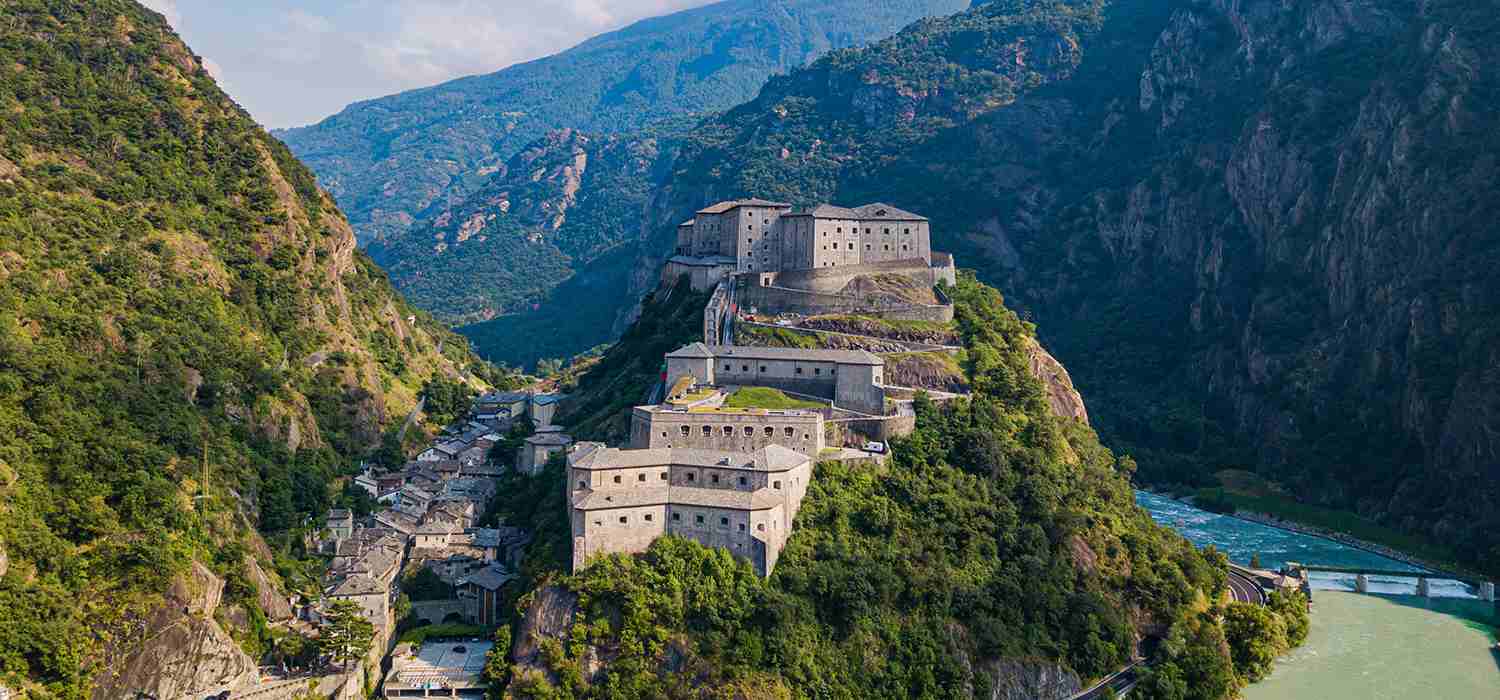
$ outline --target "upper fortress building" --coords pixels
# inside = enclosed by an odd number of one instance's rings
[[[794,211],[791,204],[758,199],[745,199],[718,203],[699,211],[694,218],[678,225],[674,257],[669,260],[665,273],[675,279],[676,275],[689,274],[696,289],[708,289],[726,276],[751,273],[769,273],[886,264],[904,261],[922,267],[932,267],[936,256],[939,266],[951,266],[951,257],[931,251],[929,219],[887,204],[877,203],[851,208],[823,204],[804,211]]]

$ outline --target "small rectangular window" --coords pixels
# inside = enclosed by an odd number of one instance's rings
[[[711,476],[711,482],[716,484],[720,482],[719,476],[718,474],[714,474],[712,475]]]
[[[739,476],[738,481],[739,485],[743,486],[747,485],[747,478],[743,476]]]
[[[741,533],[742,532],[746,531],[746,526],[744,523],[740,523],[739,525],[738,523],[738,529]]]
[[[721,517],[720,521],[720,525],[723,526],[728,526],[730,520],[726,517]]]
[[[799,375],[803,374],[803,368],[801,367],[796,367],[794,371],[796,372],[794,373]]]
[[[672,516],[672,520],[675,521],[680,521],[681,519],[681,514],[679,513],[673,513]]]
[[[619,523],[622,524],[627,524],[628,520],[629,519],[625,516],[621,516],[620,518],[619,516]]]
[[[783,483],[779,480],[777,480],[773,482],[773,488],[778,490],[781,489],[781,483]]]
[[[643,517],[646,522],[652,522],[653,520],[653,515],[651,514],[645,514]]]
[[[646,475],[643,473],[638,475],[638,481],[641,482],[645,482],[646,480]]]
[[[613,482],[617,484],[621,483],[622,479],[620,478],[622,477],[617,475],[613,477]]]
[[[695,515],[695,523],[700,525],[704,523],[705,519],[704,515]]]

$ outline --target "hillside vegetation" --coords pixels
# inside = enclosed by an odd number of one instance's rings
[[[293,531],[335,501],[332,483],[413,405],[425,379],[452,376],[473,360],[461,339],[400,301],[377,266],[357,250],[349,225],[307,170],[226,96],[160,16],[125,0],[14,0],[0,7],[0,214],[0,683],[31,697],[88,698],[94,684],[135,667],[130,653],[149,631],[146,620],[168,586],[197,562],[228,583],[222,607],[247,624],[230,630],[248,651],[264,643],[264,617],[255,604],[278,568],[299,550]]]
[[[917,432],[892,442],[893,458],[886,468],[820,463],[787,546],[769,581],[726,552],[671,537],[657,541],[646,555],[599,557],[581,572],[553,579],[522,599],[554,605],[563,590],[577,596],[575,617],[559,637],[542,636],[525,624],[516,629],[517,650],[538,650],[506,671],[515,697],[987,697],[1040,692],[1015,680],[1026,673],[1049,674],[1064,686],[1104,675],[1123,665],[1146,634],[1170,637],[1149,680],[1153,697],[1225,699],[1253,674],[1262,672],[1260,651],[1301,642],[1264,635],[1259,624],[1295,614],[1234,611],[1229,619],[1245,621],[1233,630],[1220,625],[1225,578],[1223,555],[1197,550],[1136,507],[1128,479],[1135,465],[1102,447],[1087,426],[1052,415],[1041,383],[1031,375],[1026,348],[1034,330],[1005,308],[999,294],[966,276],[953,294],[966,353],[964,369],[976,396],[941,407],[919,401]],[[518,507],[518,513],[542,529],[567,527],[565,519]],[[564,565],[550,549],[527,563]],[[1245,650],[1246,665],[1237,666],[1230,649]]]
[[[1500,418],[1497,331],[1500,252],[1489,224],[1500,204],[1489,183],[1500,177],[1500,74],[1481,67],[1495,64],[1500,16],[1473,0],[1409,3],[1375,0],[1332,11],[1326,3],[1099,0],[998,0],[950,17],[924,20],[869,48],[833,52],[806,68],[772,79],[754,100],[705,122],[683,137],[671,174],[653,194],[657,220],[641,258],[644,267],[672,249],[671,225],[710,201],[753,195],[798,203],[883,201],[933,217],[934,249],[952,251],[1041,325],[1044,344],[1062,360],[1095,409],[1090,417],[1108,442],[1137,456],[1143,481],[1189,488],[1215,485],[1213,475],[1228,468],[1256,472],[1313,507],[1344,510],[1406,533],[1451,544],[1467,564],[1500,573]]]

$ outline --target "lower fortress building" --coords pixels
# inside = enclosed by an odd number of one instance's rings
[[[677,448],[615,449],[596,443],[580,443],[569,456],[569,497],[574,571],[582,568],[590,557],[599,554],[644,552],[657,537],[669,534],[694,540],[706,546],[722,548],[750,562],[760,576],[769,576],[785,543],[812,475],[813,458],[774,444],[749,453]]]

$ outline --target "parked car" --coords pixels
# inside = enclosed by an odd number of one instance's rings
[[[879,454],[884,454],[886,450],[885,444],[882,442],[867,442],[864,446],[864,451]]]

